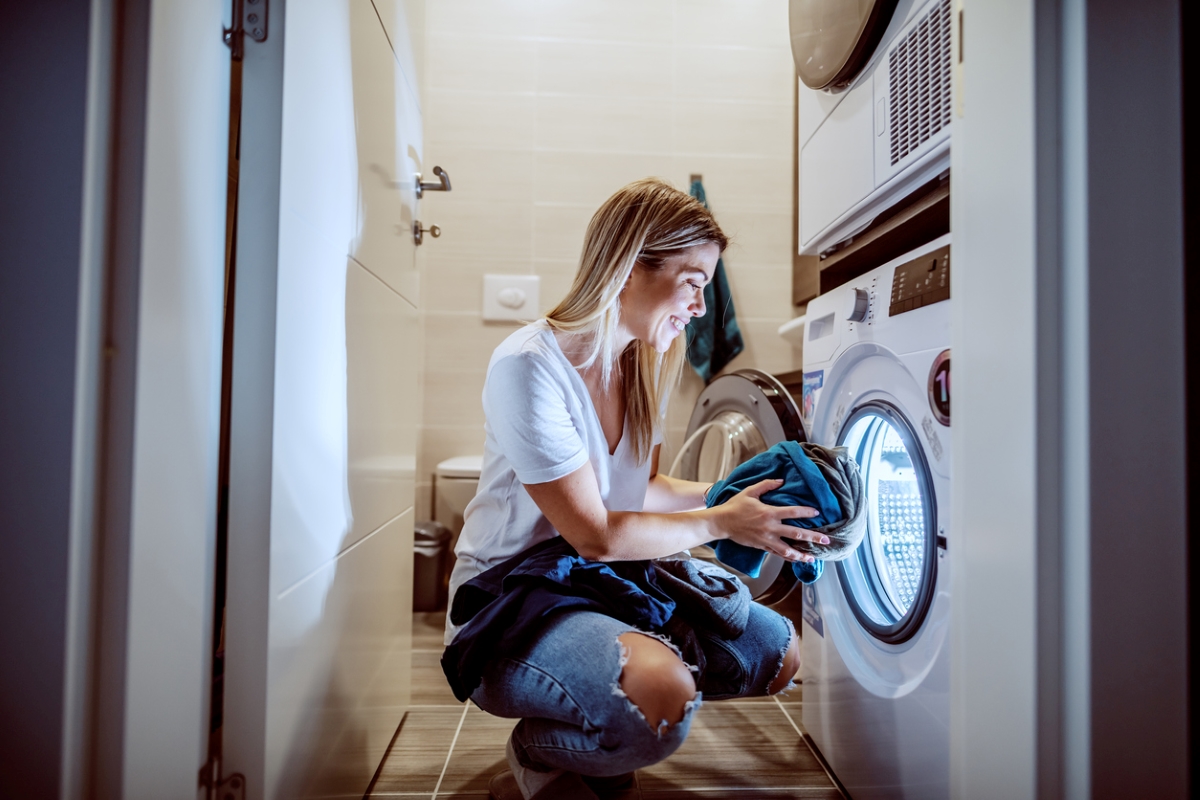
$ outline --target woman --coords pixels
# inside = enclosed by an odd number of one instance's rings
[[[705,484],[674,479],[658,472],[663,416],[670,388],[677,383],[684,358],[686,323],[705,312],[703,292],[728,241],[709,212],[696,200],[656,179],[626,185],[601,206],[588,226],[579,270],[566,298],[543,319],[517,331],[494,351],[485,383],[486,446],[478,493],[466,510],[450,590],[541,541],[560,535],[584,558],[601,561],[655,559],[724,537],[772,552],[792,561],[812,561],[782,541],[784,536],[822,540],[821,534],[785,525],[783,519],[816,516],[812,508],[767,506],[757,498],[779,484],[764,480],[719,507],[705,508]],[[705,641],[706,669],[700,687],[673,645],[600,613],[576,611],[554,614],[528,652],[490,664],[471,700],[492,715],[520,718],[506,751],[513,777],[503,773],[493,781],[493,796],[515,781],[522,797],[590,797],[598,777],[621,776],[665,758],[682,744],[702,695],[719,698],[776,693],[788,687],[801,659],[791,621],[754,603],[747,632],[733,641]],[[448,621],[447,642],[457,633]]]

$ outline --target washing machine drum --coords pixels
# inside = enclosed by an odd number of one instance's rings
[[[789,19],[793,54],[798,74],[805,85],[813,89],[837,89],[847,87],[869,62],[890,22],[898,0],[789,0]]]
[[[800,410],[790,392],[770,374],[754,369],[745,369],[715,378],[699,396],[690,419],[683,445],[667,474],[684,479],[711,483],[724,478],[736,466],[773,445],[786,440],[806,441]],[[781,601],[797,583],[793,572],[782,558],[770,554],[756,579],[731,570],[741,577],[755,599],[766,604]]]

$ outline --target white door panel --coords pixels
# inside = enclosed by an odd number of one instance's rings
[[[224,23],[221,4],[152,4],[147,84],[140,283],[137,313],[136,414],[132,433],[133,473],[129,536],[128,589],[120,797],[195,798],[197,771],[206,758],[211,662],[212,598],[220,418],[220,375],[228,114],[229,55],[220,38],[209,34]]]
[[[408,704],[411,639],[412,536],[416,430],[420,412],[416,370],[420,339],[412,216],[412,173],[418,169],[422,124],[416,97],[393,52],[408,52],[409,42],[388,38],[370,0],[295,0],[271,6],[273,38],[281,31],[282,53],[256,62],[248,40],[245,78],[248,98],[263,87],[280,99],[277,218],[265,220],[261,236],[276,235],[265,268],[274,271],[273,289],[256,297],[261,315],[240,306],[234,348],[262,336],[258,358],[271,360],[270,377],[252,369],[238,374],[235,357],[226,697],[226,772],[244,773],[248,799],[363,794]],[[254,382],[270,398],[264,436],[268,467],[248,470],[255,459],[238,453],[239,396]],[[244,107],[243,176],[255,174],[254,126],[270,123],[260,101]],[[270,500],[259,521],[237,511],[264,493]],[[239,215],[239,260],[244,238],[256,235],[245,204]],[[264,266],[238,261],[239,289],[250,270]],[[258,318],[271,319],[270,330],[248,331]],[[246,177],[241,190],[244,198],[253,190]]]
[[[321,796],[362,796],[409,702],[411,619],[412,512],[410,508],[290,589],[272,598],[270,615],[272,621],[265,782],[268,797],[289,798]]]

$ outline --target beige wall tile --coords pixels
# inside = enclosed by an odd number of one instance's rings
[[[673,91],[671,50],[658,44],[626,44],[610,42],[551,41],[540,41],[537,46],[537,92],[542,93],[595,96],[670,99]]]
[[[589,150],[609,152],[667,153],[671,147],[671,103],[661,99],[563,96],[550,95],[537,97],[535,143],[538,148],[565,150]]]
[[[733,210],[774,213],[792,208],[792,167],[790,159],[774,157],[701,154],[694,155],[675,155],[676,174],[702,173],[710,205],[718,216]]]
[[[434,371],[447,372],[480,373],[485,369],[495,348],[509,335],[517,329],[516,325],[483,322],[479,315],[465,314],[444,314],[429,312],[425,317],[426,355],[426,370],[427,376]],[[428,399],[424,412],[429,413],[430,408]]]
[[[483,280],[484,274],[530,274],[533,263],[528,259],[504,259],[448,257],[438,259],[428,268],[436,271],[436,276],[425,276],[423,301],[426,311],[480,315],[482,306]]]
[[[580,204],[594,210],[616,191],[632,181],[647,177],[660,177],[670,181],[674,163],[668,154],[601,153],[582,151],[539,151],[534,154],[534,201],[541,202]]]
[[[674,50],[674,61],[676,96],[681,99],[732,100],[743,102],[781,102],[790,98],[795,84],[795,70],[790,48],[694,46],[686,42],[678,42]]]
[[[483,454],[485,436],[482,424],[457,426],[422,426],[420,431],[421,449],[421,457],[418,463],[418,478],[423,481],[432,482],[436,466],[440,462],[455,456]]]
[[[722,155],[734,153],[743,156],[769,156],[789,163],[793,141],[791,129],[792,106],[774,103],[737,103],[696,100],[676,103],[674,111],[674,149],[679,154],[711,154]]]
[[[420,212],[427,215],[435,214],[442,209],[452,207],[464,201],[483,202],[514,202],[529,203],[533,196],[534,174],[534,151],[530,148],[497,148],[484,144],[452,143],[445,142],[428,148],[425,156],[426,180],[436,180],[432,175],[432,165],[445,167],[451,178],[453,190],[449,195],[426,193],[421,201]]]
[[[580,256],[587,225],[596,210],[590,206],[537,204],[534,208],[534,258],[573,261],[577,263]]]
[[[733,3],[726,0],[676,0],[675,41],[695,45],[715,45],[776,48],[790,47],[790,42],[787,0],[739,0]]]
[[[793,228],[791,206],[773,210],[743,211],[737,208],[725,209],[725,198],[719,194],[709,194],[709,201],[724,232],[733,239],[726,253],[731,263],[752,265],[756,267],[771,266],[790,266],[792,262]]]
[[[415,491],[414,514],[414,520],[418,522],[433,519],[432,491],[432,483],[427,481],[417,483]]]
[[[431,38],[441,34],[523,38],[533,36],[541,14],[541,0],[507,0],[500,2],[493,0],[435,0],[426,3],[426,18],[427,32]],[[429,61],[440,58],[440,54],[432,48],[429,52]]]
[[[425,145],[428,152],[436,152],[438,144],[448,143],[522,148],[530,146],[534,129],[535,96],[531,93],[497,93],[477,91],[457,91],[429,89],[425,104],[426,136]]]
[[[756,318],[785,319],[792,317],[791,292],[791,266],[760,268],[739,266],[726,262],[726,274],[729,281],[736,315],[739,320]]]
[[[575,262],[539,262],[537,266],[541,279],[539,300],[540,304],[539,313],[544,315],[566,296],[577,268]],[[544,264],[551,266],[552,270],[544,273],[540,270]]]
[[[426,374],[425,425],[437,427],[448,427],[468,425],[482,426],[484,421],[481,396],[484,383],[484,372],[443,372],[430,369]]]
[[[674,0],[606,0],[602,2],[581,2],[577,0],[540,0],[536,31],[540,36],[582,40],[602,41],[615,43],[630,42],[644,42],[659,43],[670,40],[674,18]]]
[[[429,247],[430,253],[425,276],[432,279],[437,273],[435,267],[438,258],[485,258],[491,260],[520,260],[532,257],[533,210],[529,203],[510,201],[467,201],[446,196],[435,211],[431,206],[423,211],[425,223],[437,222],[442,228],[442,236],[438,239],[429,239],[423,247]]]
[[[754,367],[773,374],[802,368],[802,357],[800,349],[778,335],[777,330],[789,317],[771,320],[739,318],[739,326],[744,336],[747,348],[724,371],[730,371],[744,367]]]
[[[503,92],[533,92],[537,87],[537,52],[528,39],[476,36],[460,33],[438,32],[428,36],[428,47],[436,51],[436,56],[429,59],[427,86],[434,90],[453,90]],[[438,1],[429,5],[436,6]]]

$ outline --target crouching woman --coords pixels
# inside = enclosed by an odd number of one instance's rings
[[[451,598],[467,582],[541,542],[560,536],[588,562],[630,562],[661,558],[714,540],[728,539],[777,554],[790,561],[812,561],[784,542],[785,536],[821,541],[821,534],[785,525],[784,519],[816,516],[813,508],[768,506],[758,498],[779,483],[764,480],[721,506],[705,508],[705,484],[668,478],[658,470],[664,408],[683,367],[686,323],[705,312],[703,292],[728,241],[709,211],[694,199],[660,181],[647,178],[624,187],[602,205],[588,226],[578,273],[565,299],[544,318],[517,330],[496,349],[489,364],[483,395],[486,441],[478,494],[467,508],[451,582]],[[520,719],[507,744],[510,770],[493,778],[493,797],[592,797],[598,786],[620,784],[633,770],[664,760],[682,744],[702,696],[710,700],[776,693],[788,687],[799,666],[799,647],[791,622],[763,606],[752,603],[744,632],[732,639],[699,634],[706,665],[699,682],[673,642],[598,611],[566,609],[540,617],[536,636],[516,651],[488,659],[470,699],[493,715]],[[447,644],[460,632],[448,621]]]

